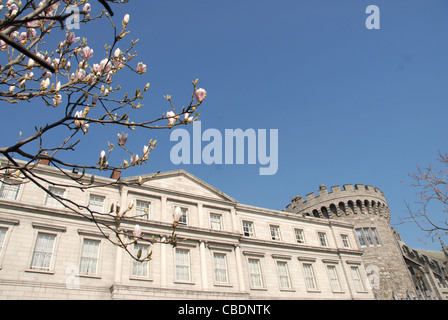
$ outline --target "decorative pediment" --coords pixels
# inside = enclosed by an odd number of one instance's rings
[[[236,200],[210,185],[184,170],[163,172],[156,174],[151,174],[142,176],[143,186],[148,187],[176,192],[183,194],[189,194],[198,196],[208,198],[235,203],[237,202]],[[131,178],[126,178],[123,180],[134,180],[139,178],[133,177]]]

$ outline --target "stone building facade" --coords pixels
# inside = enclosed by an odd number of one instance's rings
[[[436,258],[424,260],[431,266],[432,271],[426,272],[427,278],[435,281],[426,281],[426,286],[421,286],[413,271],[420,267],[409,256],[409,251],[399,235],[390,225],[391,214],[384,194],[377,188],[366,185],[354,185],[335,186],[329,191],[325,185],[320,185],[318,195],[311,193],[304,198],[296,196],[287,207],[286,211],[305,216],[311,216],[332,221],[342,221],[348,223],[353,223],[354,231],[358,244],[363,252],[362,259],[367,272],[371,275],[372,289],[376,299],[411,299],[415,298],[426,299],[448,299],[446,288],[448,281],[447,264],[448,258],[441,253]],[[424,269],[429,269],[425,265]]]
[[[180,241],[176,247],[158,243],[151,247],[148,241],[141,240],[131,250],[152,250],[152,261],[145,263],[137,263],[122,249],[112,244],[107,238],[116,236],[111,231],[100,232],[90,220],[66,209],[32,182],[14,185],[14,181],[0,182],[0,299],[255,299],[392,299],[392,291],[402,299],[405,289],[385,282],[403,272],[400,278],[407,290],[413,290],[411,272],[400,268],[397,257],[404,261],[399,247],[389,238],[387,202],[379,191],[374,203],[381,209],[376,213],[351,213],[373,218],[372,222],[333,218],[333,206],[324,214],[320,209],[300,211],[298,197],[284,212],[242,204],[184,170],[161,173],[141,185],[112,185],[116,178],[95,177],[96,183],[111,184],[105,187],[89,189],[83,192],[75,188],[55,188],[47,184],[51,191],[79,204],[87,205],[100,213],[94,217],[100,222],[114,224],[114,217],[107,214],[112,203],[135,204],[128,215],[136,217],[122,224],[131,233],[137,223],[146,237],[160,239],[171,233],[173,207],[180,206],[184,213],[176,232]],[[374,248],[362,247],[356,232],[357,226],[376,227],[382,245]],[[62,173],[51,166],[40,164],[34,170],[44,177],[68,185],[74,182],[68,176],[77,174],[69,172]],[[372,262],[379,267],[379,279],[380,291],[376,290],[377,270],[369,268]],[[382,251],[393,250],[394,262],[388,267],[389,256]],[[137,177],[121,178],[122,182],[135,182]],[[373,192],[366,192],[369,201],[373,200]],[[301,205],[314,201],[309,197]],[[142,211],[149,214],[141,216]]]

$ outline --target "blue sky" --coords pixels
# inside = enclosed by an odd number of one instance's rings
[[[215,128],[222,132],[226,129],[279,129],[279,170],[274,176],[259,176],[259,165],[172,165],[169,155],[172,147],[169,131],[138,131],[130,134],[129,145],[137,150],[151,138],[158,139],[158,146],[147,166],[127,171],[124,175],[138,175],[157,171],[184,169],[245,204],[283,210],[295,195],[303,196],[318,189],[319,185],[367,184],[377,187],[385,193],[393,217],[392,223],[407,244],[413,247],[440,250],[440,243],[432,243],[414,224],[399,224],[399,217],[407,217],[405,201],[414,202],[414,190],[400,182],[411,172],[415,172],[417,162],[422,167],[435,162],[437,150],[446,151],[448,137],[446,126],[448,111],[448,2],[441,0],[412,1],[346,0],[333,1],[265,0],[220,1],[200,0],[166,0],[162,1],[132,1],[126,6],[114,6],[114,21],[120,22],[123,14],[130,13],[130,37],[139,39],[137,60],[147,63],[148,71],[143,77],[123,78],[127,86],[142,87],[149,81],[151,86],[137,117],[150,118],[169,110],[163,95],[171,94],[177,107],[188,104],[194,79],[199,78],[199,86],[207,89],[208,97],[200,109],[202,129]],[[115,131],[104,134],[94,129],[83,156],[97,160],[97,154],[117,135]],[[99,53],[109,37],[100,25],[93,36],[92,29],[81,29],[77,34],[90,37],[89,44]],[[380,30],[368,30],[365,25],[367,6],[374,4],[380,8]],[[1,131],[18,129],[5,124]],[[94,12],[99,9],[95,0],[92,4]],[[25,123],[35,121],[30,114]]]

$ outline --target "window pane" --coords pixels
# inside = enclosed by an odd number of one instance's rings
[[[243,232],[244,236],[251,237],[253,237],[254,236],[253,223],[248,221],[243,221]]]
[[[222,225],[221,220],[222,222],[222,216],[218,214],[215,214],[211,213],[210,216],[210,225],[212,230],[222,230]]]
[[[56,236],[51,234],[47,234],[39,233],[37,237],[31,265],[31,269],[45,270],[49,271]]]
[[[104,202],[105,198],[103,197],[92,195],[90,195],[89,202],[89,207],[92,211],[100,213],[103,213],[104,211]]]
[[[366,246],[366,243],[361,229],[356,229],[356,233],[361,246],[363,247]]]
[[[214,257],[215,275],[215,282],[218,283],[228,283],[227,270],[226,255],[224,254],[214,253]]]
[[[303,264],[304,274],[305,278],[305,282],[308,290],[313,290],[317,289],[315,280],[314,275],[313,269],[311,264]]]
[[[20,184],[15,184],[13,181],[9,180],[5,180],[5,182],[1,182],[0,193],[0,198],[10,199],[14,200],[17,199],[18,191],[19,193]]]
[[[295,229],[295,234],[297,243],[305,243],[304,235],[303,230],[299,229]]]
[[[58,207],[63,207],[63,205],[56,199],[51,196],[52,195],[47,194],[46,203],[48,205]],[[50,186],[49,191],[56,196],[64,197],[64,190],[52,188]]]
[[[327,246],[326,234],[324,233],[319,232],[318,235],[321,246]]]
[[[277,267],[279,276],[280,288],[284,289],[288,289],[291,288],[290,280],[289,277],[289,273],[288,269],[287,262],[281,261],[277,261]]]
[[[181,281],[190,281],[190,265],[189,250],[177,249],[176,250],[176,280]]]
[[[4,228],[0,228],[0,253],[4,245],[4,242],[6,235],[8,229]]]
[[[272,226],[271,224],[270,229],[271,239],[274,240],[280,240],[280,231],[279,226]]]
[[[136,202],[136,216],[145,218],[150,219],[150,204],[151,203],[138,200]]]
[[[364,291],[364,288],[361,279],[358,267],[351,267],[351,271],[356,291],[359,292]]]
[[[342,238],[343,245],[345,248],[349,248],[350,246],[348,236],[349,235],[341,234],[341,238]]]
[[[363,228],[364,234],[370,246],[373,246],[373,242],[370,232],[369,228]]]
[[[142,277],[149,277],[149,261],[140,262],[140,261],[133,260],[132,275]],[[148,255],[149,251],[149,245],[134,244],[134,254],[136,257],[140,249],[141,251],[141,257],[145,257]]]
[[[372,232],[374,238],[377,245],[381,245],[380,244],[379,238],[377,233],[376,228],[371,228],[371,232]]]
[[[340,291],[340,286],[337,273],[336,268],[335,266],[328,266],[328,272],[332,291]]]
[[[249,267],[250,279],[251,287],[261,287],[263,286],[262,279],[260,264],[259,260],[255,259],[249,259],[248,261]]]
[[[82,252],[81,259],[80,273],[93,275],[97,274],[98,259],[99,253],[99,249],[100,241],[87,239],[84,239]]]

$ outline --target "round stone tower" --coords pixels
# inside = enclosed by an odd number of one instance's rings
[[[305,199],[299,196],[292,199],[285,211],[307,216],[325,219],[336,219],[354,224],[353,231],[359,247],[364,252],[362,257],[370,282],[370,286],[378,299],[406,298],[409,292],[415,292],[413,283],[401,252],[390,225],[390,211],[384,194],[376,188],[369,185],[354,185],[335,186],[328,190],[324,184],[319,187],[318,196],[314,193],[306,195]]]

